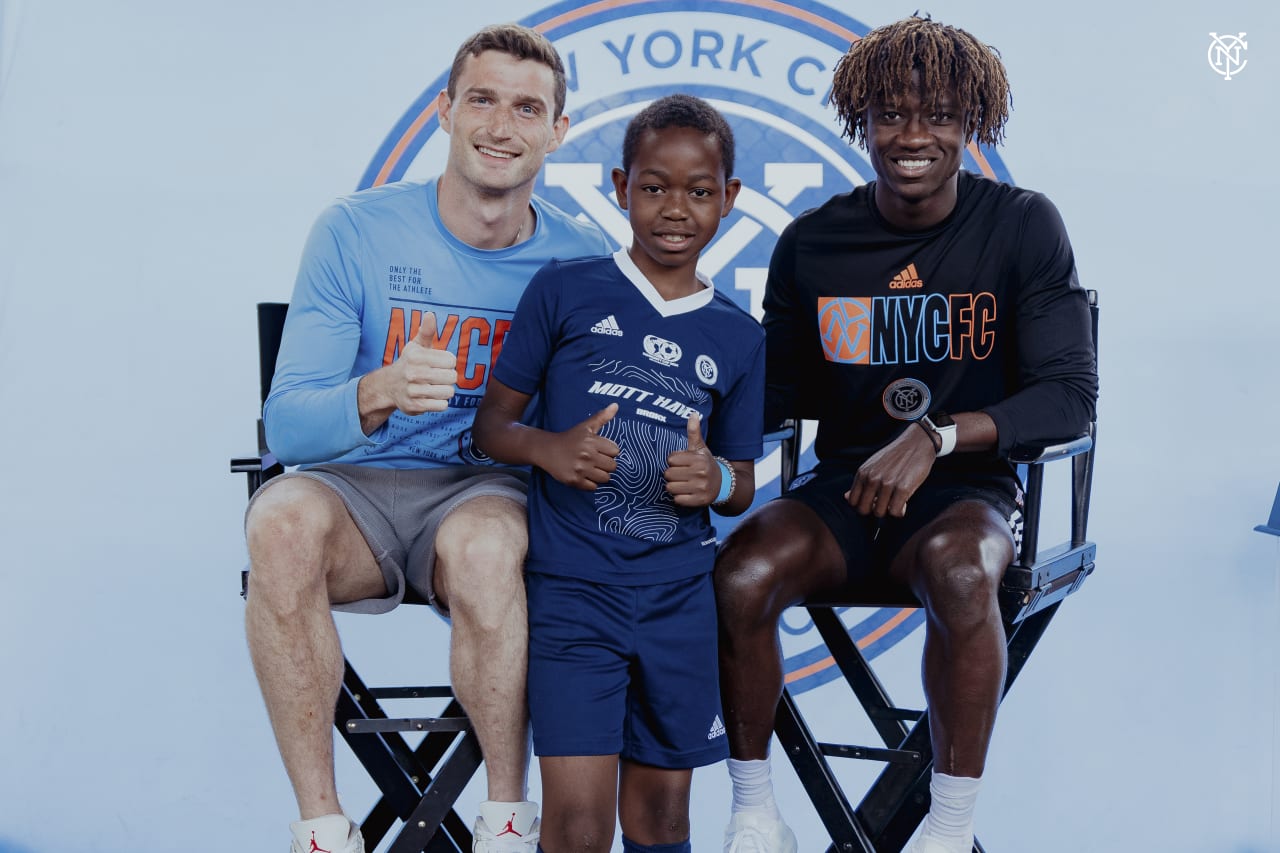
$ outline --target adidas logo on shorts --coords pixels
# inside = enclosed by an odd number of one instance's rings
[[[597,334],[617,336],[623,336],[623,332],[620,328],[614,315],[610,315],[591,327],[590,331]]]
[[[707,737],[708,741],[724,736],[726,731],[722,721],[718,714],[714,719]]]

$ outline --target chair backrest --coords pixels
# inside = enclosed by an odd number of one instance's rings
[[[258,343],[260,376],[260,398],[263,403],[269,394],[282,337],[283,329],[288,309],[288,303],[265,302],[257,304]]]

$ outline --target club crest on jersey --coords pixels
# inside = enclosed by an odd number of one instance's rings
[[[671,92],[686,92],[708,101],[726,117],[736,136],[736,176],[744,183],[734,208],[700,258],[699,270],[716,281],[716,289],[760,320],[769,259],[778,236],[796,215],[875,177],[864,152],[845,141],[828,99],[834,67],[850,43],[870,29],[846,13],[812,0],[622,0],[588,4],[569,0],[552,3],[520,21],[548,36],[564,59],[568,89],[565,109],[571,123],[564,143],[548,158],[534,192],[571,214],[597,223],[619,246],[631,244],[630,223],[614,197],[609,171],[619,164],[625,125],[648,103]],[[426,86],[386,137],[361,178],[361,188],[406,178],[424,179],[438,173],[447,159],[449,139],[440,129],[434,101],[448,79],[443,61],[440,76]],[[788,624],[798,613],[784,616],[782,631],[788,685],[793,692],[807,691],[840,676],[809,623]],[[917,610],[883,609],[864,619],[865,611],[848,610],[848,627],[871,657],[889,648],[923,621]],[[842,362],[874,357],[868,337],[860,338],[848,304],[827,319],[831,339],[823,344]],[[777,494],[782,455],[774,445],[756,465],[757,496],[762,500]],[[994,150],[969,145],[962,165],[971,171],[1012,182]],[[653,362],[670,367],[680,360],[679,347],[669,341],[645,338],[642,351]],[[630,328],[627,317],[608,317],[603,310],[591,333],[609,335],[616,324]],[[714,385],[719,365],[699,359],[694,367],[699,383]],[[813,423],[804,428],[806,468],[812,466]],[[734,519],[717,519],[721,536],[733,528]],[[423,270],[423,286],[430,286],[431,271]]]
[[[713,359],[709,356],[704,354],[698,356],[695,362],[695,371],[699,379],[705,384],[710,385],[714,385],[718,377],[718,367]]]

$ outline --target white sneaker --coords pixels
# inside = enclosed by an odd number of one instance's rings
[[[936,840],[921,836],[917,836],[912,844],[906,849],[906,853],[949,853],[949,849]],[[970,845],[970,851],[973,845]]]
[[[968,836],[967,843],[963,841],[958,843],[952,839],[941,839],[930,833],[930,815],[927,813],[903,849],[903,853],[963,853],[971,853],[974,845],[974,839],[971,831]]]
[[[776,811],[763,809],[734,812],[725,834],[724,853],[796,853],[798,846],[795,835]]]
[[[366,853],[360,828],[343,815],[336,814],[308,820],[295,822],[290,825],[293,835],[291,853]]]
[[[482,801],[479,807],[480,815],[477,819],[473,834],[472,853],[536,853],[540,836],[540,821],[537,817],[538,804],[533,802],[505,803]]]

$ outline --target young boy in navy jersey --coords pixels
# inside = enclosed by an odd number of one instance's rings
[[[754,497],[754,462],[763,450],[763,332],[757,323],[695,269],[699,255],[731,210],[741,185],[733,175],[733,134],[721,114],[696,97],[675,94],[650,104],[630,122],[624,138],[622,166],[611,173],[619,204],[627,211],[634,235],[631,247],[609,256],[550,262],[533,278],[520,303],[476,420],[476,445],[501,462],[533,465],[527,574],[530,617],[529,690],[535,754],[539,755],[544,797],[541,849],[549,853],[609,849],[619,815],[625,851],[688,851],[691,768],[721,761],[727,754],[718,691],[715,608],[710,577],[717,545],[707,506],[726,516],[745,512]],[[522,424],[522,415],[534,394],[540,395],[535,427]]]

